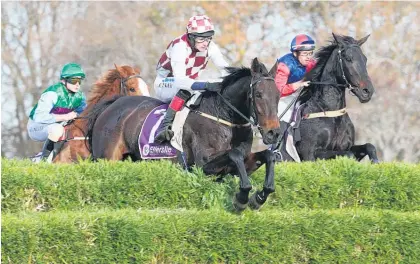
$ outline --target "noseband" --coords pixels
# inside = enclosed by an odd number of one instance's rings
[[[250,87],[249,98],[251,99],[250,106],[251,111],[252,111],[251,115],[254,120],[251,119],[247,117],[243,114],[226,99],[218,92],[217,93],[228,106],[240,116],[248,122],[254,126],[256,126],[261,133],[262,129],[258,121],[258,116],[256,112],[255,101],[254,94],[255,88],[254,90],[255,85],[256,85],[263,80],[270,80],[274,81],[274,77],[268,77],[262,76],[254,80],[253,76],[251,80]]]
[[[360,47],[359,45],[355,44],[351,44],[343,47],[340,45],[338,45],[338,58],[341,72],[341,76],[343,79],[345,83],[345,84],[332,83],[328,82],[309,82],[312,84],[326,85],[330,85],[338,87],[343,87],[348,88],[353,94],[355,89],[358,89],[358,87],[352,86],[348,81],[345,75],[344,70],[342,55],[342,52],[352,47]]]
[[[136,74],[125,78],[121,78],[120,85],[120,94],[122,95],[126,95],[128,94],[127,89],[127,87],[125,83],[130,79],[135,78],[140,78],[142,77],[138,74]]]

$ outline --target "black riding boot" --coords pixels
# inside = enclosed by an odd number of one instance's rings
[[[41,155],[42,160],[46,160],[50,154],[51,152],[54,148],[54,142],[49,139],[47,139],[44,144],[43,146],[42,153],[42,157]]]
[[[173,136],[174,136],[174,132],[171,129],[172,123],[175,117],[177,111],[174,110],[170,108],[168,108],[165,114],[165,116],[156,133],[156,135],[154,141],[156,143],[161,144],[166,141],[170,141]]]
[[[184,105],[185,101],[191,96],[191,92],[184,90],[179,90],[175,96],[172,100],[165,114],[164,118],[162,122],[157,130],[154,142],[160,144],[164,143],[166,141],[170,141],[174,135],[174,133],[171,129],[172,124],[174,120],[176,113],[181,110]]]

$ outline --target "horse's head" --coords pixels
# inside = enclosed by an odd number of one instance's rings
[[[361,49],[361,45],[368,39],[369,35],[359,40],[356,40],[350,37],[337,35],[332,33],[337,45],[337,54],[339,63],[338,70],[341,76],[342,82],[344,82],[354,95],[356,95],[361,103],[366,103],[370,100],[374,92],[374,88],[367,71],[367,59]]]
[[[118,66],[115,64],[116,71],[119,75],[120,94],[123,95],[132,96],[139,95],[150,96],[148,87],[141,77],[139,69],[128,66]]]
[[[279,120],[277,116],[277,112],[280,95],[278,91],[274,80],[276,65],[268,72],[264,64],[260,63],[257,58],[254,58],[251,67],[251,80],[249,97],[251,98],[251,114],[254,120],[258,125],[265,144],[274,144],[279,140],[280,134],[280,127]]]

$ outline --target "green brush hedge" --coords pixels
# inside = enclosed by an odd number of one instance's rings
[[[372,210],[305,210],[289,211],[267,210],[260,212],[247,211],[241,215],[232,214],[222,210],[142,210],[125,209],[113,211],[105,210],[94,212],[63,212],[4,214],[2,218],[2,263],[420,263],[420,212],[399,212]]]
[[[231,197],[238,189],[238,178],[226,177],[225,183],[216,183],[213,177],[207,177],[198,169],[193,174],[182,171],[179,167],[168,162],[144,162],[140,163],[120,162],[103,162],[65,165],[33,164],[29,162],[2,159],[2,212],[65,210],[74,210],[93,207],[98,208],[185,208],[189,209],[226,208],[230,206]],[[340,159],[331,161],[318,161],[314,163],[284,163],[276,165],[276,191],[268,200],[265,208],[292,209],[306,208],[313,209],[357,208],[384,209],[407,211],[420,210],[420,165],[397,163],[385,163],[377,165],[356,162],[348,159]],[[261,189],[264,178],[264,168],[260,168],[251,178],[255,188]]]

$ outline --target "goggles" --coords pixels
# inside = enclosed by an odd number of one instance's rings
[[[196,37],[194,38],[196,43],[210,42],[212,39],[212,37]]]
[[[69,78],[65,80],[67,81],[67,82],[73,85],[76,85],[78,82],[81,86],[82,82],[82,78]]]
[[[314,53],[313,51],[300,51],[299,54],[299,56],[306,57],[311,57],[315,54]]]

